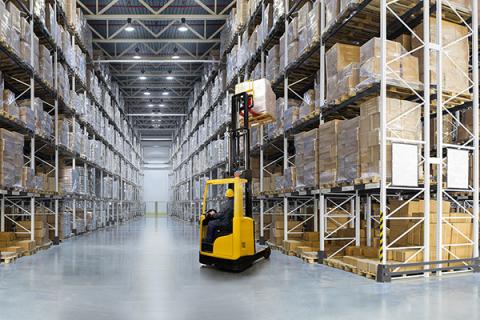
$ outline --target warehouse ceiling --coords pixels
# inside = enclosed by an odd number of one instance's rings
[[[131,117],[132,123],[142,137],[155,138],[171,137],[173,132],[178,126],[187,108],[187,101],[193,89],[193,84],[199,80],[205,64],[220,47],[220,33],[230,10],[236,1],[231,0],[77,0],[77,6],[83,9],[93,34],[94,61],[108,65],[113,78],[118,82],[125,99],[126,113],[137,115]],[[143,116],[139,114],[156,114],[174,114],[170,116]]]

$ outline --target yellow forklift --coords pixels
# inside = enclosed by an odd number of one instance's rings
[[[232,107],[230,127],[228,131],[229,145],[228,167],[226,173],[227,177],[223,179],[207,180],[203,197],[202,212],[200,219],[200,245],[199,260],[201,264],[214,266],[220,269],[239,272],[248,268],[257,260],[263,258],[268,259],[271,253],[269,247],[256,247],[254,220],[252,216],[252,202],[250,156],[250,123],[255,122],[253,94],[253,84],[250,82],[243,85],[237,85],[235,94],[232,98]],[[224,213],[228,215],[226,223],[221,226],[215,226],[213,240],[212,242],[207,241],[207,234],[209,219],[206,210],[207,197],[210,186],[218,186],[227,185],[226,199],[228,203]],[[240,142],[243,138],[243,151],[240,150]],[[250,122],[249,116],[253,117]]]

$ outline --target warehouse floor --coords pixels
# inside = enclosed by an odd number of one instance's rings
[[[391,284],[380,284],[362,277],[324,266],[304,264],[299,259],[274,252],[270,260],[259,263],[244,273],[234,274],[198,266],[197,236],[192,225],[166,218],[147,218],[99,232],[92,233],[67,241],[60,246],[19,260],[14,264],[0,266],[0,319],[67,319],[71,320],[82,319],[202,319],[206,320],[217,319],[395,319],[480,319],[480,275],[464,275],[427,280],[421,279],[397,281]]]

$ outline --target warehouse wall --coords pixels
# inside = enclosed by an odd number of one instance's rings
[[[158,202],[158,211],[163,213],[166,212],[166,203],[168,199],[169,190],[168,189],[169,183],[168,178],[169,169],[150,169],[144,171],[144,198],[147,205],[147,213],[151,212],[155,212],[155,202]]]

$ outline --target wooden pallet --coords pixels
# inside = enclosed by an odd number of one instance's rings
[[[354,180],[355,185],[366,184],[375,183],[379,183],[380,181],[380,177],[368,177],[366,178],[358,178]]]
[[[443,102],[447,107],[452,107],[462,105],[473,100],[473,98],[472,94],[468,92],[464,93],[455,92],[447,90],[443,90],[442,96]],[[431,105],[432,111],[435,111],[435,108],[437,105],[435,97],[434,99],[432,99]],[[437,91],[434,89],[431,90],[431,95],[435,95]]]
[[[275,121],[275,119],[269,114],[266,113],[255,116],[249,115],[249,125],[267,124]],[[240,125],[243,126],[243,118],[241,118],[240,121]]]
[[[46,243],[38,246],[36,246],[37,251],[40,250],[46,250],[50,248],[53,244],[52,241],[50,241]]]
[[[276,250],[280,251],[283,250],[283,247],[267,241],[266,243],[270,248],[272,250]]]
[[[0,257],[0,261],[1,261],[6,264],[7,264],[11,263],[16,262],[19,256],[17,253],[11,252],[2,252]]]
[[[30,256],[38,252],[38,248],[36,246],[36,248],[29,250],[25,250],[22,254],[22,256]]]
[[[301,258],[303,262],[311,264],[319,262],[318,261],[318,253],[316,252],[305,252],[301,254],[300,257]]]

